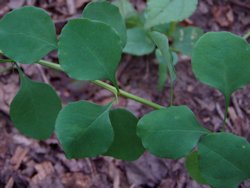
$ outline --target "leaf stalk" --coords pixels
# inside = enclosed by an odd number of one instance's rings
[[[117,96],[121,96],[135,101],[145,105],[151,107],[155,109],[160,109],[165,107],[163,106],[162,106],[149,100],[143,98],[130,93],[120,89],[118,91],[117,88],[109,84],[99,80],[93,80],[95,81],[90,81],[90,82],[107,90],[114,94],[117,98]],[[64,72],[60,65],[49,61],[43,60],[41,60],[37,62],[37,63],[43,66],[45,66],[53,69],[56,70]],[[6,63],[9,62],[13,62],[11,59],[10,61],[6,61]],[[0,52],[1,54],[1,50]]]

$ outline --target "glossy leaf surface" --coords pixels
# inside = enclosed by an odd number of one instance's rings
[[[177,107],[173,106],[168,108],[154,111],[146,115],[141,119],[139,120],[138,125],[137,134],[142,140],[143,146],[153,154],[160,157],[165,157],[174,159],[178,159],[186,155],[194,148],[198,141],[201,135],[209,133],[208,131],[202,127],[200,125],[192,112],[188,107],[184,106],[179,106]]]
[[[6,56],[18,62],[26,64],[30,64],[35,62],[39,60],[49,52],[57,48],[57,41],[56,36],[55,27],[50,17],[47,12],[40,8],[32,7],[27,6],[13,11],[5,15],[0,21],[0,48]]]
[[[108,151],[105,155],[113,156],[113,157],[124,160],[132,161],[137,159],[142,155],[144,151],[144,146],[143,148],[141,140],[136,134],[136,130],[138,119],[130,112],[126,110],[122,109],[115,109],[117,110],[112,110],[110,113],[110,118],[111,122],[114,132],[114,140],[111,146]]]
[[[86,80],[107,79],[116,84],[115,73],[120,60],[122,51],[121,52],[120,38],[113,29],[109,26],[103,23],[97,21],[93,21],[86,19],[76,19],[68,22],[64,28],[61,34],[59,41],[59,57],[60,63],[63,69],[69,76],[78,80]]]
[[[10,106],[10,116],[15,127],[23,134],[32,138],[40,140],[44,140],[50,137],[54,131],[55,123],[57,115],[61,108],[61,104],[60,100],[55,91],[51,86],[43,83],[33,81],[28,78],[20,71],[21,87],[17,94],[13,100]]]
[[[250,178],[250,163],[248,162],[250,157],[250,146],[248,142],[244,138],[236,136],[232,134],[226,133],[215,133],[206,136],[202,138],[198,146],[199,164],[202,176],[206,181],[207,183],[215,188],[237,188],[240,183],[244,180]]]
[[[61,110],[57,118],[56,123],[56,127],[55,131],[60,143],[68,158],[77,158],[94,157],[102,154],[106,152],[110,146],[113,140],[113,131],[109,116],[109,111],[111,104],[105,106],[101,106],[96,104],[85,101],[80,101],[78,102],[70,103]]]
[[[126,43],[127,34],[126,33],[126,26],[124,21],[121,15],[119,10],[116,6],[111,4],[107,2],[92,2],[87,5],[84,10],[82,16],[91,20],[94,20],[99,21],[111,26],[119,35],[120,37],[122,46],[124,47]]]
[[[202,82],[208,85],[216,88],[220,90],[225,96],[228,100],[233,91],[238,89],[249,83],[250,83],[250,46],[245,40],[240,37],[230,33],[226,32],[211,32],[207,33],[200,38],[196,44],[193,52],[192,65],[193,70],[197,78]]]
[[[171,22],[175,21],[175,22],[184,20],[184,19],[189,17],[195,11],[197,4],[197,0],[149,0],[147,1],[147,5],[146,26],[148,28],[154,26]]]
[[[127,30],[127,34],[128,38],[127,39],[127,43],[123,51],[125,53],[133,55],[140,56],[144,55],[149,54],[154,51],[155,46],[153,42],[150,38],[148,32],[144,30],[145,29],[139,27],[135,27]]]

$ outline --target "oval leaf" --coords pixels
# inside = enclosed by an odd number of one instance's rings
[[[194,72],[197,78],[202,82],[208,85],[216,88],[220,90],[225,96],[228,100],[232,93],[239,88],[242,87],[250,82],[250,46],[245,40],[240,37],[230,33],[226,32],[210,32],[202,36],[197,42],[193,51],[192,66]]]
[[[82,17],[87,18],[91,20],[96,20],[104,23],[111,26],[119,35],[121,40],[122,46],[123,47],[125,46],[127,38],[126,30],[126,26],[124,21],[121,15],[119,10],[116,6],[111,4],[107,2],[91,2],[93,3],[89,3],[85,8],[83,12]]]
[[[201,140],[198,146],[199,164],[202,176],[206,181],[207,183],[215,188],[227,187],[228,188],[237,188],[240,183],[244,180],[250,178],[250,163],[248,162],[250,158],[250,145],[244,138],[240,137],[227,133],[214,133],[206,136]]]
[[[110,146],[113,140],[113,131],[109,117],[109,111],[111,104],[104,106],[100,106],[96,104],[84,101],[77,102],[71,103],[64,107],[60,112],[56,121],[56,127],[55,131],[60,143],[68,158],[78,158],[93,157],[97,156],[106,152]]]
[[[27,6],[13,11],[7,14],[1,19],[0,24],[0,48],[6,56],[18,62],[26,64],[30,64],[35,62],[39,60],[49,52],[57,48],[57,41],[56,36],[55,27],[49,15],[42,9],[34,7]]]
[[[189,108],[184,106],[173,107],[175,106],[164,109],[161,109],[150,113],[144,116],[138,123],[137,134],[142,140],[143,145],[147,149],[153,154],[160,157],[165,157],[169,158],[176,159],[180,158],[186,155],[194,148],[198,141],[201,135],[209,133],[208,131],[202,127],[200,125],[192,112]]]
[[[155,46],[153,42],[150,38],[147,31],[146,32],[143,28],[137,27],[126,30],[128,38],[127,39],[127,43],[123,51],[125,53],[133,55],[140,56],[144,55],[149,54],[154,51]]]
[[[10,116],[12,120],[15,127],[23,134],[30,137],[35,139],[44,140],[50,137],[54,130],[55,122],[57,115],[61,108],[61,104],[60,100],[55,91],[51,86],[43,83],[35,82],[26,77],[22,72],[20,72],[21,86],[19,91],[13,100],[10,106]]]
[[[91,21],[87,19],[76,19],[68,22],[64,28],[61,34],[59,41],[59,57],[60,63],[64,71],[72,77],[78,80],[85,80],[108,79],[116,85],[115,73],[120,60],[122,51],[121,52],[120,39],[116,33],[111,27],[103,23],[95,21]]]
[[[122,109],[115,109],[117,110],[112,110],[110,113],[110,118],[111,122],[114,132],[114,140],[111,146],[105,155],[112,156],[119,159],[131,161],[138,159],[143,153],[144,151],[140,138],[136,135],[136,128],[138,120],[132,113],[126,110]]]
[[[149,28],[158,25],[175,21],[175,22],[184,20],[184,19],[189,17],[195,10],[198,2],[197,0],[148,0],[146,14],[146,27]]]

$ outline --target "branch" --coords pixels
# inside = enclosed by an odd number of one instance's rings
[[[116,96],[122,96],[140,103],[146,105],[155,109],[160,109],[165,107],[158,104],[148,100],[132,94],[123,90],[120,89],[118,93],[117,89],[113,86],[111,85],[99,80],[94,80],[96,81],[91,81],[92,83],[101,87],[111,92]],[[56,70],[64,72],[60,65],[55,63],[43,60],[41,60],[37,62],[39,64],[53,69]],[[0,61],[1,62],[12,62],[14,61],[8,59],[4,61]],[[0,53],[2,53],[1,50]]]

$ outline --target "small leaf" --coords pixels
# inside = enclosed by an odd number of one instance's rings
[[[185,106],[179,106],[177,107],[173,106],[168,108],[154,111],[144,116],[138,123],[137,134],[142,140],[143,145],[147,149],[153,154],[160,157],[165,157],[169,158],[176,159],[180,158],[186,155],[194,148],[198,141],[201,135],[207,134],[208,132],[206,129],[200,126],[191,110]]]
[[[211,32],[207,33],[200,38],[196,44],[193,51],[192,66],[194,72],[197,78],[202,82],[210,86],[214,87],[218,89],[223,93],[227,100],[229,100],[231,94],[236,90],[250,83],[250,46],[247,41],[236,35],[226,32]]]
[[[168,77],[168,68],[166,62],[163,57],[160,50],[158,48],[155,52],[156,58],[159,65],[158,72],[158,84],[157,86],[158,90],[162,90],[164,87]],[[176,65],[178,62],[178,57],[176,53],[172,52],[172,59],[173,65]]]
[[[56,36],[55,27],[49,15],[42,9],[34,7],[28,6],[13,11],[7,14],[1,19],[0,24],[0,48],[6,56],[18,62],[26,64],[30,64],[35,62],[39,60],[49,52],[57,48],[57,41]]]
[[[10,116],[12,120],[15,127],[23,134],[32,138],[40,140],[44,140],[50,137],[54,130],[55,122],[57,115],[61,108],[61,104],[60,100],[55,91],[51,86],[43,83],[33,81],[28,78],[19,70],[20,77],[21,81],[21,87],[19,91],[13,100],[10,106]]]
[[[131,3],[127,0],[115,0],[113,3],[114,5],[118,7],[121,14],[123,18],[124,19],[128,19],[134,17],[138,16],[137,15],[137,13],[135,9]]]
[[[198,146],[199,163],[200,169],[202,176],[206,181],[207,183],[215,188],[223,188],[221,187],[230,188],[237,188],[240,183],[244,180],[250,178],[250,165],[249,161],[250,157],[250,145],[244,138],[236,136],[232,134],[226,133],[213,133],[215,134],[210,134],[202,138]]]
[[[114,5],[111,4],[107,2],[91,2],[93,3],[89,3],[85,8],[83,12],[82,17],[87,18],[91,20],[94,20],[102,22],[110,26],[119,34],[123,48],[125,46],[127,38],[126,30],[126,26],[124,21],[120,13],[118,8]]]
[[[176,22],[181,21],[187,18],[195,11],[198,1],[196,0],[148,0],[146,14],[147,12],[146,19],[146,28],[149,28],[154,26],[171,22]]]
[[[187,169],[190,176],[199,183],[202,184],[206,184],[206,182],[202,176],[200,170],[199,163],[198,158],[199,160],[199,156],[197,151],[193,151],[195,152],[191,152],[186,158],[185,164],[186,168]]]
[[[155,52],[156,58],[158,62],[159,66],[158,71],[158,83],[157,88],[158,90],[162,90],[164,87],[168,77],[168,71],[167,64],[166,64],[164,59],[159,49],[158,48]]]
[[[116,85],[115,73],[120,60],[122,51],[121,52],[120,38],[113,29],[109,26],[103,23],[96,21],[91,21],[87,19],[76,19],[68,22],[64,28],[61,34],[59,41],[59,57],[60,63],[64,71],[70,76],[75,79],[80,80],[86,80],[107,79],[111,81]]]
[[[127,32],[127,43],[123,51],[125,53],[138,56],[141,56],[152,53],[155,47],[154,43],[153,42],[150,38],[147,31],[146,32],[143,28],[137,27],[126,30],[128,31]]]
[[[174,33],[173,38],[174,42],[173,43],[173,47],[178,50],[182,53],[186,55],[191,56],[192,52],[192,50],[196,41],[198,40],[203,33],[202,29],[195,27],[177,27],[175,32]]]
[[[56,134],[62,147],[66,154],[67,158],[77,158],[94,157],[102,154],[106,152],[110,146],[113,140],[113,131],[109,117],[109,109],[111,108],[111,104],[105,106],[101,106],[96,104],[85,101],[81,101],[68,104],[62,109],[59,114],[56,121]]]
[[[136,128],[138,120],[132,113],[126,110],[122,109],[115,109],[117,110],[112,110],[110,113],[110,117],[111,123],[113,127],[114,133],[114,140],[111,146],[108,151],[105,155],[112,156],[119,159],[131,161],[138,159],[143,153],[144,151],[140,138],[136,135]]]
[[[133,6],[129,1],[130,0],[115,0],[113,3],[114,5],[118,7],[122,16],[126,23],[128,29],[129,28],[137,26],[143,26],[143,25],[140,14],[138,13],[137,12]]]
[[[154,31],[155,32],[151,32],[151,37],[160,51],[161,53],[165,64],[167,65],[171,80],[172,81],[174,81],[176,79],[176,75],[174,67],[172,60],[172,55],[169,48],[169,45],[167,36],[158,32]]]

